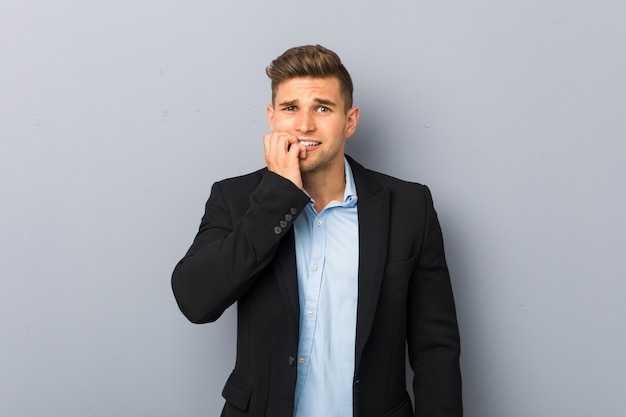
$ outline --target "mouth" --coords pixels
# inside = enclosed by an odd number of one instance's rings
[[[306,147],[307,148],[313,148],[319,146],[321,142],[312,139],[306,138],[299,138],[300,143]]]

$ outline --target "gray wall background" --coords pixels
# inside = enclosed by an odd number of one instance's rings
[[[338,52],[353,75],[362,117],[358,134],[349,141],[348,152],[367,166],[431,186],[443,227],[462,333],[465,407],[467,417],[626,416],[626,325],[626,220],[626,163],[626,3],[620,0],[333,1],[301,2],[110,0],[104,2],[7,0],[0,14],[0,300],[0,416],[217,416],[222,405],[221,388],[234,362],[234,309],[213,325],[193,326],[179,313],[169,287],[170,272],[194,237],[212,182],[263,166],[261,137],[267,130],[264,108],[270,97],[264,67],[285,49],[299,44],[320,43]]]

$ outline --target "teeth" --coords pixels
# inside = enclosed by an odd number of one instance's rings
[[[311,146],[315,146],[319,145],[319,142],[309,141],[301,141],[301,145],[302,144],[308,147]]]

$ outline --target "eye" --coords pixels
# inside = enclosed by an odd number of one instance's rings
[[[327,113],[331,111],[328,107],[324,106],[320,106],[317,108],[317,112],[323,113]]]
[[[293,112],[297,110],[296,106],[287,106],[283,108],[285,109],[284,110],[288,112]]]

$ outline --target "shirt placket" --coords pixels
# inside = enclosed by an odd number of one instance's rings
[[[319,302],[325,261],[326,247],[326,212],[324,211],[318,215],[311,216],[312,221],[311,230],[312,239],[311,254],[307,268],[308,272],[302,321],[302,332],[303,340],[301,340],[300,353],[298,360],[300,367],[304,367],[301,371],[304,381],[309,370],[311,355],[314,354],[313,345],[319,312]]]

